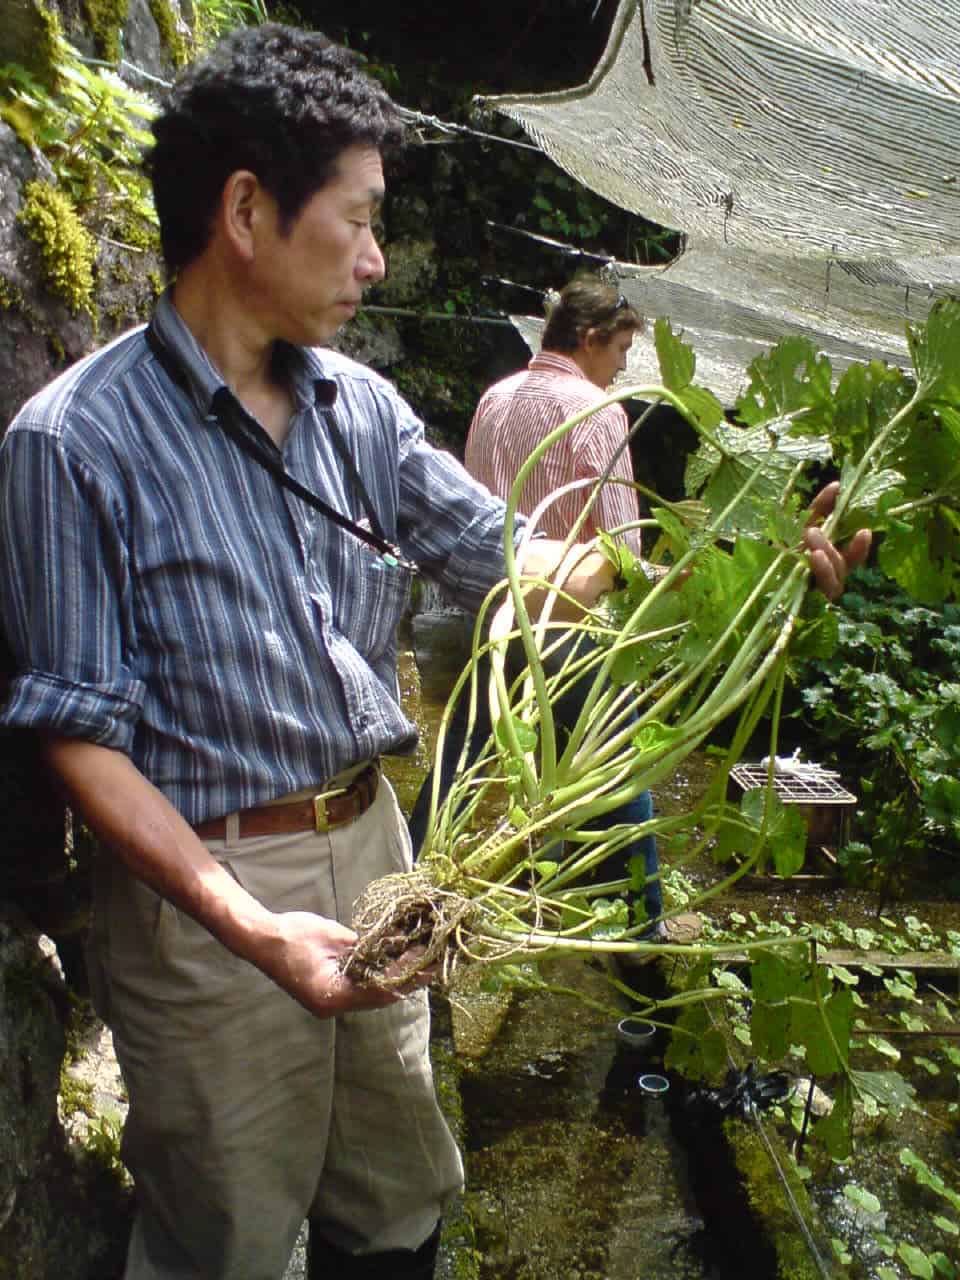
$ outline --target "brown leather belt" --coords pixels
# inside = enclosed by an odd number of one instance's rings
[[[376,797],[380,776],[379,763],[372,763],[344,788],[320,792],[311,797],[242,810],[239,814],[239,834],[241,838],[308,831],[323,832],[355,820],[369,808]],[[193,829],[204,840],[225,839],[227,818],[222,817],[198,823]]]

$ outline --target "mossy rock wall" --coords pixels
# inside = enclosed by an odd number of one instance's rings
[[[4,100],[0,137],[0,431],[26,399],[68,366],[106,340],[142,319],[156,294],[162,271],[155,240],[139,235],[134,244],[97,226],[97,192],[90,193],[82,223],[70,203],[70,193],[58,186],[52,168],[36,144],[28,119],[11,98]],[[108,24],[119,16],[115,5],[72,0],[12,0],[11,20],[0,37],[0,62],[20,62],[37,81],[48,86],[56,82],[56,68],[50,64],[52,33],[62,33],[83,56],[101,52]],[[131,0],[124,8],[123,23],[113,31],[128,63],[159,79],[173,77],[179,46],[167,47],[184,26],[177,0]],[[170,19],[159,24],[152,10]],[[125,72],[134,87],[138,75]]]

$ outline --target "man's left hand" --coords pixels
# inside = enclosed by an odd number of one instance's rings
[[[866,560],[872,541],[871,531],[866,529],[859,530],[845,547],[839,548],[822,533],[819,525],[833,510],[839,489],[839,482],[834,482],[822,488],[811,504],[811,520],[804,534],[804,540],[811,569],[814,575],[818,589],[831,601],[837,600],[842,593],[847,574]]]

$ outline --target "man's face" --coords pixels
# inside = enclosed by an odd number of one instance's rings
[[[603,341],[591,330],[582,344],[584,358],[581,365],[587,377],[598,386],[605,389],[612,383],[616,375],[626,368],[627,355],[633,343],[634,330],[619,330],[609,341]]]
[[[383,279],[385,263],[371,225],[385,193],[381,156],[375,148],[355,145],[341,152],[333,178],[309,199],[285,234],[281,231],[275,203],[268,196],[258,232],[256,253],[251,270],[251,302],[271,339],[282,338],[299,345],[319,345],[329,340],[358,310],[364,288]]]

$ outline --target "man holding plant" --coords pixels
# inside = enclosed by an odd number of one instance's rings
[[[280,1280],[304,1217],[310,1221],[310,1277],[431,1277],[442,1209],[461,1184],[460,1156],[436,1106],[428,1063],[426,993],[362,987],[341,973],[340,959],[353,948],[352,904],[369,880],[410,866],[409,840],[378,757],[410,748],[415,733],[398,703],[395,630],[406,603],[411,561],[473,607],[504,574],[503,506],[452,459],[425,444],[422,424],[384,379],[321,346],[352,316],[385,267],[371,224],[384,192],[382,157],[401,137],[396,107],[345,52],[318,34],[270,24],[236,32],[178,82],[154,124],[156,144],[148,159],[171,283],[147,327],[126,334],[69,370],[23,408],[0,449],[0,609],[19,668],[1,719],[41,735],[49,762],[105,849],[98,863],[89,972],[98,1007],[110,1025],[131,1102],[122,1151],[136,1182],[137,1207],[126,1280]],[[567,586],[586,605],[611,583],[609,565],[591,555]],[[823,538],[811,559],[827,592],[839,593],[849,561]],[[530,570],[544,575],[560,553],[550,541],[537,545]]]

